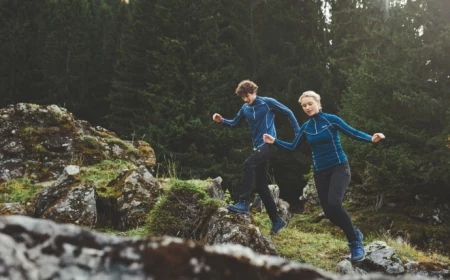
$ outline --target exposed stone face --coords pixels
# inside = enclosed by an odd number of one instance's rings
[[[77,173],[76,171],[76,167],[69,166],[65,168],[63,172],[51,186],[46,188],[37,194],[34,200],[34,207],[33,216],[40,217],[47,211],[54,205],[59,201],[65,199],[72,188],[79,185],[80,183],[79,168]]]
[[[34,219],[22,216],[2,216],[0,220],[0,279],[7,279],[120,279],[124,280],[133,279],[236,279],[250,280],[257,279],[303,279],[308,280],[317,279],[364,279],[368,280],[383,279],[426,279],[418,276],[407,276],[396,278],[378,274],[372,275],[343,277],[326,273],[311,266],[272,256],[259,255],[248,248],[232,244],[204,246],[170,237],[145,239],[110,236],[94,232],[72,225],[60,225],[47,220]]]
[[[117,208],[120,216],[118,227],[122,229],[133,228],[143,224],[149,211],[152,209],[162,192],[162,189],[160,184],[144,166],[140,166],[139,168],[123,172],[116,180],[111,182],[107,187],[118,189],[120,190],[120,195],[116,197]]]
[[[263,236],[258,227],[252,224],[249,216],[235,214],[230,212],[225,208],[219,208],[217,212],[214,214],[209,223],[207,233],[204,239],[206,244],[220,244],[229,243],[242,245],[250,248],[256,252],[271,255],[278,255],[278,253],[271,241],[267,237]]]
[[[88,122],[75,119],[72,114],[65,109],[54,105],[44,106],[32,104],[21,103],[0,109],[0,183],[11,179],[23,177],[25,174],[35,181],[44,181],[57,178],[61,173],[62,167],[75,162],[85,165],[97,163],[102,160],[108,160],[121,159],[130,161],[138,165],[144,165],[150,168],[155,165],[155,154],[152,148],[144,141],[127,142],[120,139],[112,132],[100,127],[92,127]]]
[[[96,225],[97,219],[96,194],[95,187],[92,181],[86,180],[80,184],[70,189],[65,197],[62,198],[48,208],[41,216],[41,218],[49,219],[61,223],[71,223],[84,226],[93,227]]]

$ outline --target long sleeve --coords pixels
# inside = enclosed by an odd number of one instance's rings
[[[237,114],[233,120],[229,120],[224,118],[223,119],[221,124],[228,127],[232,127],[233,128],[237,126],[243,118],[244,116],[244,107],[242,107]]]
[[[278,111],[287,116],[292,127],[297,136],[300,132],[300,127],[292,111],[287,107],[276,100],[272,98],[267,98],[267,104],[268,102],[270,108]]]
[[[306,134],[303,128],[303,126],[300,130],[300,133],[296,134],[296,137],[295,137],[293,142],[288,142],[277,139],[276,138],[274,143],[276,146],[285,150],[291,151],[295,151],[296,149],[300,148],[304,141],[305,141],[305,137],[304,134]]]
[[[361,141],[364,142],[372,142],[372,136],[365,133],[357,130],[345,123],[342,119],[337,116],[333,115],[329,115],[329,120],[334,127],[346,135],[355,140]]]

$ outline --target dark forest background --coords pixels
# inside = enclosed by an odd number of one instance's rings
[[[402,197],[423,193],[448,200],[450,172],[450,1],[446,0],[212,0],[132,0],[128,3],[118,0],[0,0],[0,106],[22,102],[61,105],[74,113],[76,117],[115,131],[121,138],[147,141],[153,146],[162,169],[173,163],[178,164],[180,178],[202,178],[222,176],[225,186],[235,193],[242,175],[242,163],[251,152],[251,139],[245,122],[237,129],[229,129],[212,122],[212,114],[216,112],[232,119],[243,103],[234,93],[235,86],[243,79],[251,79],[259,85],[259,95],[273,97],[291,108],[301,125],[307,118],[296,101],[303,91],[313,90],[322,95],[324,112],[337,114],[354,127],[368,133],[383,132],[388,139],[376,146],[343,139],[343,146],[349,156],[354,183],[363,182],[378,194]],[[270,175],[282,188],[281,196],[289,201],[296,201],[306,182],[304,175],[310,172],[311,158],[307,144],[299,153],[280,152],[271,164]],[[276,120],[280,139],[293,140],[291,128],[283,115]]]

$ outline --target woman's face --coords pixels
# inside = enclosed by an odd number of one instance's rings
[[[320,102],[318,102],[312,97],[303,97],[300,102],[301,102],[301,105],[304,111],[308,116],[312,116],[318,113],[319,113],[320,107]]]

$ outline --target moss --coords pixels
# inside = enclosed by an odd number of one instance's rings
[[[106,155],[102,152],[103,148],[100,142],[94,137],[87,135],[85,135],[74,140],[74,147],[78,154],[82,154],[84,159],[88,165],[97,163],[105,159],[106,159]]]
[[[131,157],[136,157],[136,158],[140,156],[140,151],[132,145],[124,141],[119,138],[114,136],[108,135],[104,140],[108,145],[113,146],[111,145],[116,145],[123,150],[125,155]]]
[[[120,160],[116,160],[112,161],[108,160],[105,160],[82,170],[81,175],[82,180],[88,179],[94,181],[96,186],[98,195],[101,197],[119,197],[122,193],[121,188],[117,187],[121,184],[123,185],[125,183],[115,180],[124,169],[135,167],[131,162]]]
[[[200,240],[204,235],[207,223],[212,214],[216,211],[221,204],[218,200],[209,198],[205,191],[197,185],[186,181],[172,180],[170,183],[170,188],[167,193],[154,208],[149,214],[146,223],[146,225],[149,235],[155,236],[166,235],[176,236],[189,239]]]

